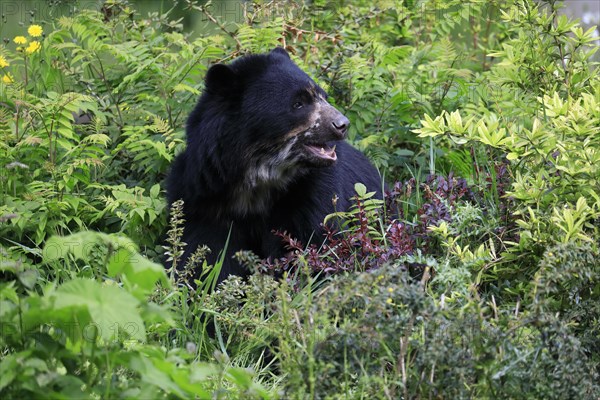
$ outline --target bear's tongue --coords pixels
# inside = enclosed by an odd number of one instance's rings
[[[309,149],[312,154],[320,158],[333,161],[337,160],[337,156],[335,150],[336,146],[330,147],[324,144],[306,144],[305,146]]]

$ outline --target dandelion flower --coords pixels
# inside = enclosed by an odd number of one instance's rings
[[[30,36],[35,37],[39,37],[42,35],[43,31],[41,26],[39,25],[32,25],[28,28],[28,32]]]
[[[9,74],[5,74],[2,78],[2,82],[5,84],[10,84],[14,82],[14,81],[11,75]]]
[[[6,58],[1,55],[0,56],[0,68],[8,67],[10,64],[6,59]]]
[[[391,304],[393,303],[393,299],[392,298],[388,298],[386,301],[386,303]]]
[[[17,36],[12,40],[17,44],[22,45],[27,43],[27,39],[23,36]]]
[[[27,54],[31,54],[38,51],[41,47],[41,44],[37,41],[32,41],[29,45],[25,50]]]

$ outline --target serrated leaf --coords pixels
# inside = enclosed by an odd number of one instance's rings
[[[121,248],[112,255],[108,263],[107,268],[109,276],[116,277],[120,275],[125,278],[127,284],[132,286],[132,289],[141,288],[140,297],[154,290],[156,284],[159,280],[167,287],[169,283],[163,266],[147,259],[138,253],[127,248]]]
[[[139,301],[133,296],[117,285],[104,285],[89,279],[77,278],[62,285],[54,292],[54,309],[58,311],[71,308],[86,310],[97,329],[98,336],[107,341],[120,338],[124,333],[131,338],[143,341],[146,335],[143,321],[137,308]]]
[[[48,262],[64,258],[69,254],[73,254],[76,259],[86,260],[90,251],[97,242],[98,242],[99,236],[96,232],[86,231],[64,237],[58,236],[54,236],[47,240],[42,252],[45,261]]]

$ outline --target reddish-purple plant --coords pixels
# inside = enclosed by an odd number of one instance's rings
[[[291,271],[302,266],[307,266],[314,273],[332,274],[343,271],[375,269],[402,256],[412,255],[418,248],[423,253],[435,255],[437,247],[428,226],[438,226],[441,221],[451,222],[453,212],[458,202],[470,202],[479,203],[483,201],[482,192],[473,190],[464,178],[457,178],[451,173],[446,177],[438,175],[429,176],[419,185],[414,178],[404,182],[397,182],[386,192],[384,201],[377,207],[373,207],[368,200],[355,195],[353,208],[346,215],[346,221],[323,225],[325,235],[323,244],[319,247],[314,244],[306,246],[287,232],[274,231],[275,235],[279,236],[288,251],[286,255],[278,259],[261,260],[258,264],[247,262],[260,271],[279,274],[283,271]],[[506,171],[501,169],[497,173],[497,190],[503,194]],[[249,259],[240,254],[240,260]]]

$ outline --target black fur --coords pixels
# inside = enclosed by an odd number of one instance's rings
[[[176,158],[167,181],[168,203],[183,199],[185,218],[183,241],[187,243],[184,260],[199,246],[204,244],[213,250],[207,261],[214,264],[230,233],[219,282],[231,274],[242,275],[248,274],[231,256],[240,249],[251,250],[261,257],[278,257],[284,254],[281,240],[272,233],[273,229],[288,231],[305,244],[323,240],[320,225],[326,215],[334,211],[332,199],[337,194],[337,210],[345,210],[350,206],[349,198],[354,195],[354,183],[362,182],[381,199],[381,177],[365,156],[344,141],[349,120],[327,103],[324,91],[293,63],[283,49],[278,48],[268,54],[245,56],[228,65],[215,65],[207,73],[204,92],[190,116],[186,127],[187,149]]]

